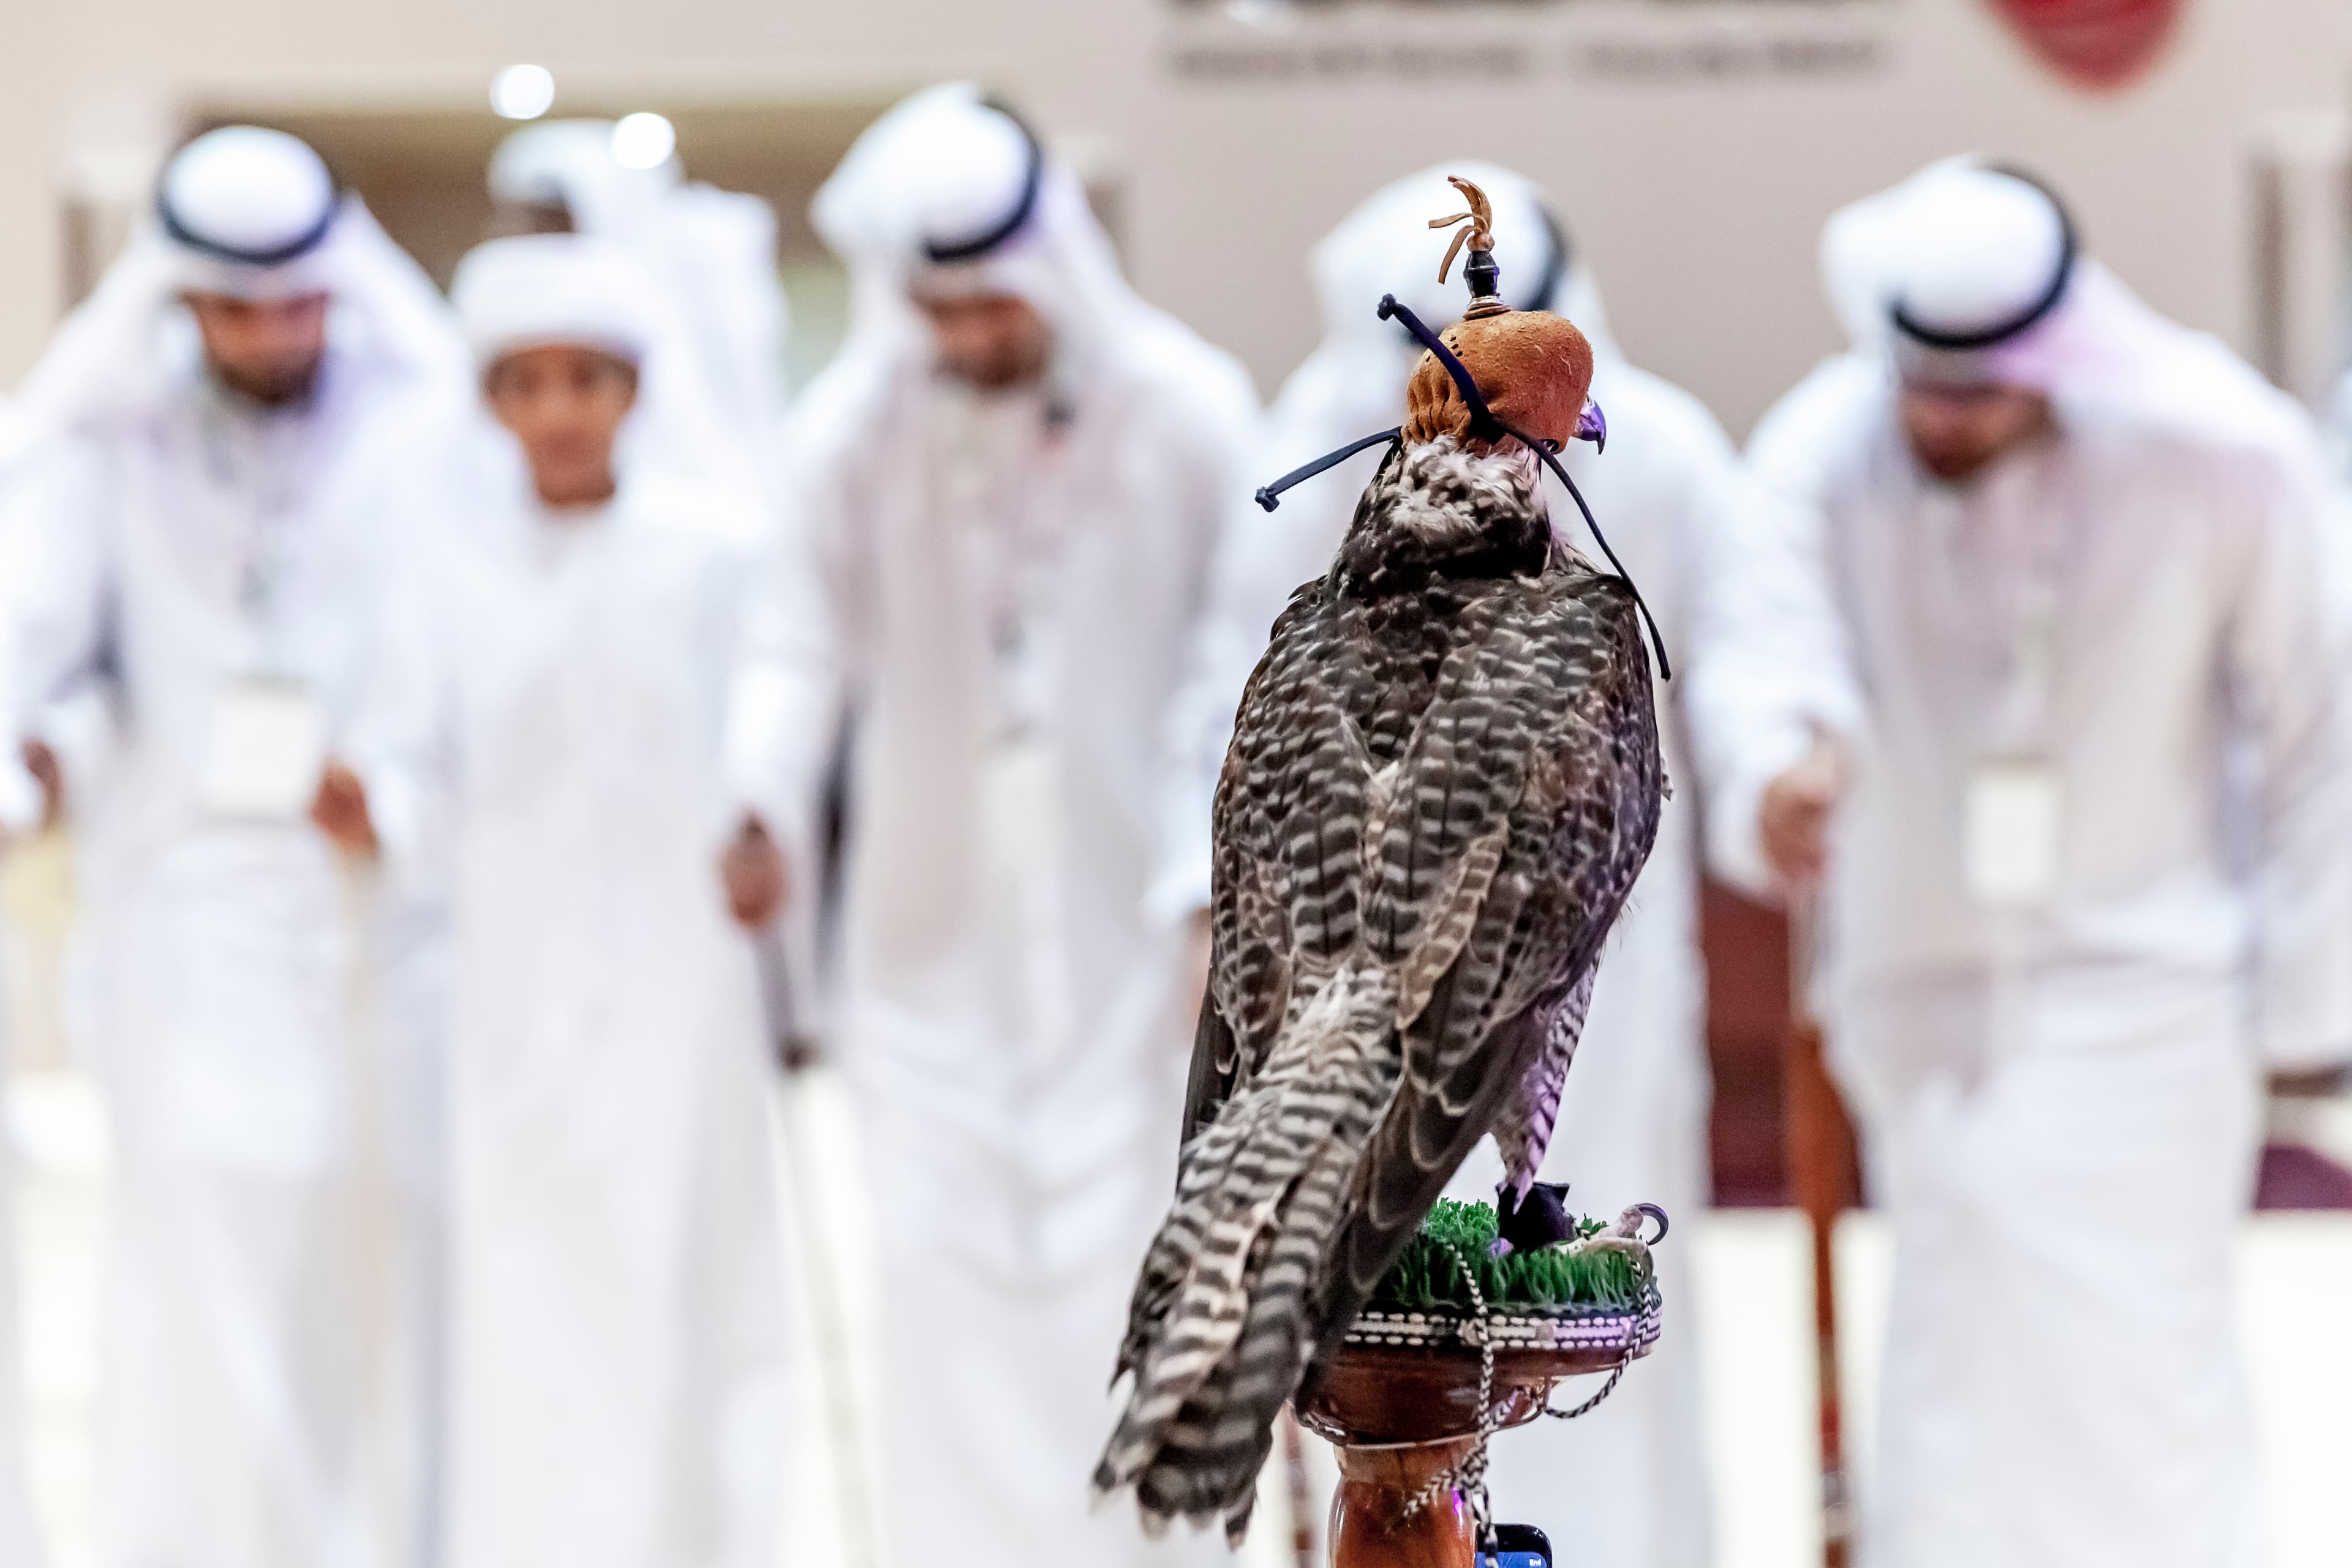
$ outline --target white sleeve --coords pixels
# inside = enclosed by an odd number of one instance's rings
[[[2259,856],[2255,870],[2257,1024],[2263,1058],[2273,1067],[2299,1069],[2352,1058],[2352,746],[2347,746],[2346,679],[2351,646],[2341,600],[2330,592],[2331,561],[2347,547],[2342,531],[2352,525],[2342,501],[2323,500],[2315,486],[2255,479],[2238,493],[2265,498],[2267,514],[2249,529],[2229,624],[2232,693],[2259,763]]]
[[[1700,696],[1708,689],[1723,690],[1740,681],[1737,586],[1743,538],[1759,509],[1772,503],[1710,416],[1695,409],[1690,431],[1669,449],[1671,516],[1641,520],[1643,527],[1666,529],[1673,552],[1643,563],[1643,573],[1666,578],[1660,595],[1673,609],[1660,623],[1674,659],[1674,679],[1661,687],[1662,698],[1672,699],[1689,741],[1697,780],[1671,780],[1676,789],[1695,784],[1709,821],[1717,808],[1717,781],[1706,771],[1720,748],[1710,747],[1719,721]]]
[[[1706,795],[1708,858],[1716,875],[1752,896],[1777,897],[1776,882],[1759,841],[1758,816],[1764,790],[1776,776],[1806,755],[1818,731],[1856,739],[1867,710],[1834,586],[1820,443],[1831,435],[1818,411],[1790,410],[1786,403],[1762,424],[1749,449],[1748,473],[1726,480],[1731,501],[1720,509],[1713,532],[1714,562],[1702,599],[1706,653],[1693,660],[1686,708]],[[1802,386],[1788,402],[1818,395]]]
[[[113,720],[104,687],[108,640],[105,493],[102,454],[94,443],[74,440],[12,469],[0,488],[0,710],[5,710],[6,743],[0,747],[0,826],[18,832],[37,824],[40,796],[21,765],[19,742],[35,736],[50,743],[59,761],[69,797],[86,794],[108,748]]]
[[[1147,897],[1147,914],[1167,924],[1206,908],[1211,899],[1212,829],[1215,792],[1242,690],[1265,647],[1267,630],[1296,582],[1281,583],[1282,527],[1248,500],[1254,488],[1253,467],[1260,444],[1253,410],[1234,407],[1202,443],[1192,503],[1200,540],[1199,587],[1181,675],[1162,722],[1169,763],[1161,796],[1158,869]]]
[[[740,652],[729,696],[725,740],[727,777],[740,807],[761,819],[783,849],[796,887],[815,887],[824,792],[851,689],[858,634],[862,553],[853,544],[861,533],[849,442],[819,440],[798,429],[789,438],[785,478],[793,500],[745,596],[740,630]]]
[[[436,600],[440,574],[451,567],[446,560],[412,560],[404,563],[377,613],[358,701],[341,748],[343,761],[362,778],[389,883],[408,893],[442,892],[454,834],[455,805],[462,764],[449,687],[450,668]]]

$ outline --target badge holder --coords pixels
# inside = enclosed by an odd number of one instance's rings
[[[284,822],[302,819],[313,803],[328,757],[324,718],[307,684],[289,678],[247,675],[228,679],[215,695],[196,795],[205,814],[222,819]]]
[[[997,870],[1021,881],[1045,870],[1053,865],[1062,829],[1054,752],[1041,734],[1025,732],[997,739],[982,756],[980,795],[982,835],[989,859]]]
[[[2055,891],[2060,866],[2063,816],[2063,781],[2050,761],[2035,755],[1983,758],[1969,773],[1963,808],[1962,838],[1965,883],[1971,900],[1981,908],[2000,912],[2044,908]]]

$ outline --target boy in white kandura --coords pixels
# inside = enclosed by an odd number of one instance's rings
[[[651,283],[629,258],[583,237],[547,235],[493,241],[461,265],[453,296],[479,363],[488,414],[427,476],[451,524],[398,590],[366,713],[338,782],[341,836],[381,844],[390,875],[418,874],[446,847],[454,939],[449,1066],[452,1318],[447,1563],[454,1568],[763,1568],[769,1562],[782,1426],[780,1273],[755,972],[747,940],[727,921],[713,859],[730,823],[719,772],[721,710],[733,652],[734,597],[758,516],[744,501],[630,459],[632,410],[659,394],[666,323]]]

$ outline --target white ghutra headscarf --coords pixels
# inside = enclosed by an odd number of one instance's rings
[[[2293,457],[2298,468],[2314,461],[2311,424],[2299,406],[2212,336],[2175,323],[2151,310],[2103,264],[2083,253],[2072,222],[2051,192],[2034,181],[1972,155],[1938,161],[1899,184],[1836,212],[1824,228],[1821,256],[1826,290],[1858,357],[1892,360],[1898,372],[1934,379],[2000,383],[2041,391],[2061,408],[2095,409],[2198,435],[2250,442]]]
[[[1082,374],[1089,364],[1150,363],[1197,372],[1202,362],[1197,339],[1172,318],[1140,299],[1121,275],[1110,240],[1092,212],[1078,176],[1012,111],[967,81],[928,88],[898,104],[865,131],[812,203],[812,219],[820,235],[850,270],[853,289],[850,330],[835,365],[853,374],[927,361],[933,351],[929,331],[908,301],[908,294],[1010,293],[1030,303],[1055,327],[1058,374]],[[1220,363],[1232,374],[1236,396],[1255,402],[1237,366]]]
[[[316,153],[293,136],[252,126],[230,126],[198,136],[172,157],[159,182],[155,206],[91,296],[70,315],[20,389],[18,410],[30,440],[139,406],[168,387],[199,353],[194,323],[178,303],[185,292],[212,292],[257,300],[324,292],[331,301],[329,339],[336,354],[462,385],[467,358],[445,304],[423,270],[386,236],[356,195],[341,190]]]
[[[638,371],[637,398],[620,437],[614,461],[625,485],[707,497],[709,517],[731,533],[762,510],[761,492],[708,405],[709,390],[697,371],[686,334],[660,282],[635,254],[610,242],[574,232],[506,237],[479,245],[460,262],[450,294],[465,341],[483,373],[506,354],[537,347],[570,345],[608,353]],[[528,481],[510,441],[483,420],[473,422],[481,438],[463,458],[476,465],[466,482],[504,493],[523,493]]]

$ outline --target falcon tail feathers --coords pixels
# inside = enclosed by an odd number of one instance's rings
[[[1125,1409],[1093,1477],[1098,1494],[1132,1485],[1146,1520],[1225,1518],[1229,1536],[1240,1539],[1279,1408],[1294,1394],[1315,1347],[1316,1279],[1346,1217],[1346,1202],[1360,1157],[1396,1085],[1394,983],[1375,969],[1348,969],[1334,977],[1289,1020],[1263,1067],[1187,1150],[1176,1203],[1154,1244],[1139,1282],[1122,1367],[1135,1373]]]

